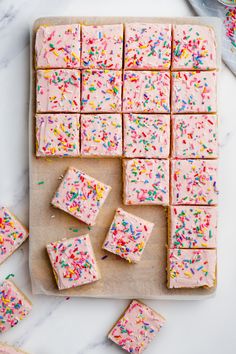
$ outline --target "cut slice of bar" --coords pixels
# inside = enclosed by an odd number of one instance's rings
[[[94,225],[98,214],[110,191],[111,187],[100,182],[94,178],[77,169],[70,167],[67,171],[51,202],[53,206],[62,210],[68,213],[78,219],[89,225]]]
[[[129,205],[150,205],[154,204],[159,205],[168,205],[169,201],[169,160],[147,159],[133,159],[131,160],[123,160],[123,173],[124,187],[123,192],[124,204]]]
[[[169,157],[170,143],[170,115],[144,114],[131,114],[124,114],[123,119],[124,141],[124,153],[125,157],[146,158],[165,158]]]
[[[213,206],[210,207],[206,206],[171,206],[169,209],[169,248],[216,248],[217,230],[217,208]]]
[[[218,200],[217,177],[217,169],[218,165],[217,160],[172,160],[171,167],[171,203],[174,205],[216,205]]]
[[[101,114],[97,115],[91,114],[83,115],[81,117],[81,152],[82,156],[87,157],[115,157],[122,156],[122,119],[121,114]]]
[[[36,90],[37,102],[36,107],[38,113],[53,112],[80,112],[80,71],[73,69],[51,69],[49,70],[37,70],[37,86]]]
[[[0,264],[4,262],[11,254],[15,252],[28,237],[29,235],[28,231],[10,211],[6,207],[2,207],[0,210]]]
[[[125,69],[135,69],[139,70],[144,69],[148,70],[152,69],[161,70],[168,70],[170,66],[171,56],[171,24],[140,23],[125,23],[125,57],[124,59]]]
[[[28,315],[32,308],[32,305],[28,298],[16,287],[14,283],[6,279],[0,286],[0,333],[3,333],[7,331],[11,328],[15,326]]]
[[[80,152],[80,131],[79,114],[36,114],[36,156],[40,157],[51,156],[57,156],[61,157],[70,156],[79,156]]]
[[[40,26],[36,34],[35,52],[36,54],[36,69],[41,68],[71,68],[80,69],[80,24],[69,24],[67,25],[45,26]]]
[[[208,115],[204,114],[200,115],[191,115],[187,114],[185,115],[176,115],[172,116],[172,157],[181,158],[218,158],[218,130],[217,115]]]
[[[103,249],[113,253],[131,262],[137,263],[140,260],[147,242],[151,234],[154,224],[139,217],[135,215],[129,213],[120,208],[119,207],[116,211],[114,218],[107,235],[103,245]]]
[[[190,249],[169,249],[168,252],[167,268],[168,278],[168,288],[183,288],[212,287],[216,286],[216,250],[210,250],[200,249],[196,250]]]
[[[64,239],[60,241],[52,242],[47,246],[47,250],[53,270],[59,290],[61,290],[79,286],[86,284],[91,283],[100,279],[100,273],[98,269],[89,235],[86,234],[81,236],[69,239]]]
[[[161,315],[149,307],[137,300],[133,300],[128,307],[122,316],[117,322],[108,335],[108,338],[129,353],[140,354],[144,351],[160,330],[166,321]]]

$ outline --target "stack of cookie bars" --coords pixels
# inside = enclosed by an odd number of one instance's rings
[[[37,79],[36,88],[36,156],[122,158],[123,166],[123,204],[128,205],[160,205],[168,207],[169,230],[167,263],[169,288],[214,286],[216,274],[217,189],[216,185],[218,148],[216,105],[216,45],[213,30],[207,26],[189,25],[176,25],[152,23],[127,23],[123,24],[92,26],[74,24],[39,27],[36,35],[35,52],[35,63]]]

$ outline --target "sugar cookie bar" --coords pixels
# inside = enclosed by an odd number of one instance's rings
[[[173,43],[172,66],[172,70],[203,70],[216,69],[216,41],[214,31],[213,29],[207,26],[197,25],[173,25]]]
[[[130,70],[135,69],[139,70],[143,69],[148,70],[152,69],[161,70],[168,70],[170,66],[171,56],[171,24],[139,23],[125,23],[125,49],[124,68]]]
[[[113,70],[82,70],[82,106],[81,108],[82,112],[92,113],[95,112],[103,112],[107,113],[114,112],[121,112],[121,98],[122,76],[122,72]]]
[[[132,159],[130,160],[123,160],[123,201],[125,205],[168,205],[169,201],[169,160],[147,159]]]
[[[52,242],[47,246],[47,250],[53,270],[59,290],[75,287],[94,282],[100,279],[100,275],[95,258],[92,246],[89,235],[88,234],[77,237],[68,239],[64,239],[60,241]]]
[[[147,242],[151,234],[154,224],[141,218],[137,216],[127,212],[120,208],[119,207],[116,211],[115,215],[103,245],[103,249],[113,253],[131,262],[137,263],[140,260]]]
[[[169,248],[216,248],[217,230],[217,208],[213,206],[170,206],[169,209]]]
[[[170,142],[170,115],[150,114],[135,114],[131,113],[129,114],[124,114],[123,117],[124,143],[124,157],[147,158],[169,158]]]
[[[67,171],[51,202],[53,206],[62,210],[89,225],[94,225],[98,214],[108,195],[111,189],[111,187],[100,182],[94,178],[77,169],[70,167]]]
[[[38,113],[52,112],[80,112],[80,71],[73,69],[52,69],[48,70],[37,70],[37,79],[36,94],[37,100],[36,105],[36,109]]]
[[[129,353],[137,354],[141,354],[147,348],[149,344],[159,332],[166,321],[161,315],[149,307],[137,300],[133,300],[119,320],[117,322],[108,335],[108,338],[119,346],[124,350]]]
[[[81,64],[83,68],[96,69],[113,69],[118,70],[122,69],[123,41],[123,24],[113,24],[111,25],[102,25],[92,26],[82,25],[82,45]]]
[[[29,235],[28,231],[12,213],[5,207],[1,207],[0,210],[0,264],[4,262],[7,258],[17,250],[28,237]]]
[[[32,308],[32,305],[28,298],[16,287],[14,283],[6,279],[0,286],[0,333],[6,332],[11,328],[15,326],[28,315]]]
[[[183,71],[181,72],[172,72],[172,94],[171,98],[172,104],[172,113],[215,113],[217,109],[216,108],[217,103],[216,94],[216,71]]]
[[[186,115],[172,115],[172,157],[179,158],[218,158],[218,129],[217,116],[215,115],[198,114],[194,115],[184,114]]]
[[[27,354],[26,352],[21,350],[21,349],[11,346],[5,343],[0,343],[0,354]]]
[[[218,165],[217,160],[172,160],[171,167],[171,203],[174,205],[182,204],[183,205],[216,205],[218,200],[217,177],[217,167]]]
[[[122,156],[122,119],[121,114],[81,114],[81,155],[85,157],[118,157]]]
[[[50,26],[44,25],[39,27],[36,34],[35,50],[36,56],[36,68],[69,68],[80,69],[80,52],[81,48],[80,39],[80,24],[69,24],[67,25],[60,25]]]
[[[72,156],[79,156],[80,152],[80,114],[51,114],[36,114],[36,156],[40,157],[51,156],[57,156],[61,157]]]
[[[183,288],[212,287],[216,286],[216,250],[210,249],[207,250],[203,249],[168,249],[167,261],[168,267],[167,266],[168,284],[167,283],[168,288]]]
[[[170,96],[170,73],[163,71],[158,72],[156,71],[125,71],[124,75],[123,90],[123,111],[127,113],[129,112],[138,113],[143,113],[147,112],[154,113],[170,113],[170,106],[169,102]]]

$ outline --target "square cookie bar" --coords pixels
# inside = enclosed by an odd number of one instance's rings
[[[169,249],[168,251],[167,260],[168,288],[183,288],[212,287],[216,286],[216,250],[210,250],[200,249],[196,250],[192,249]]]
[[[4,262],[16,249],[20,247],[22,243],[26,240],[29,234],[28,231],[17,219],[6,207],[1,207],[0,210],[0,264]]]
[[[124,74],[123,103],[123,111],[128,113],[129,112],[139,113],[140,112],[163,113],[170,113],[170,73],[162,71],[163,72],[151,71],[126,71]]]
[[[188,114],[184,115],[172,115],[172,157],[179,158],[218,158],[218,124],[216,115],[208,115],[204,114],[200,115],[191,115]]]
[[[172,72],[172,113],[215,113],[216,111],[217,100],[216,97],[216,71],[192,71],[186,72]]]
[[[80,150],[80,114],[36,114],[36,156],[40,157],[51,156],[57,156],[61,157],[70,156],[79,156]]]
[[[98,214],[110,191],[111,187],[100,182],[92,177],[91,177],[83,172],[72,167],[70,167],[67,171],[51,202],[53,206],[62,210],[89,225],[94,225]]]
[[[122,156],[122,119],[121,114],[86,114],[88,115],[83,114],[81,117],[81,152],[82,156],[89,157],[113,157]]]
[[[18,348],[11,346],[5,343],[0,343],[0,354],[27,354],[27,353],[23,351]]]
[[[171,167],[171,201],[174,206],[179,204],[186,205],[216,205],[218,200],[217,177],[217,168],[218,164],[216,160],[191,160],[172,160]]]
[[[116,211],[114,218],[107,235],[103,245],[103,249],[113,253],[131,262],[137,263],[140,260],[147,242],[151,234],[154,224],[139,217],[135,215],[129,213],[120,208],[119,207]]]
[[[169,201],[169,160],[147,159],[133,159],[131,160],[123,160],[123,201],[125,205],[168,205]]]
[[[217,228],[217,207],[211,206],[171,206],[169,209],[169,248],[216,248]]]
[[[139,23],[127,23],[125,26],[125,56],[124,61],[125,69],[136,69],[138,70],[143,69],[148,70],[152,69],[161,70],[168,70],[170,66],[171,56],[171,24]]]
[[[84,112],[103,112],[107,113],[114,112],[121,112],[121,99],[122,77],[122,72],[113,70],[82,70],[82,105],[81,110]]]
[[[111,25],[105,25],[91,26],[82,25],[82,45],[81,64],[83,68],[98,69],[109,69],[122,70],[123,42],[123,24],[113,24]]]
[[[80,70],[60,69],[51,69],[49,70],[38,70],[37,73],[37,90],[36,88],[37,103],[36,105],[38,113],[45,112],[80,112]]]
[[[173,43],[172,66],[172,70],[203,70],[216,69],[216,45],[215,34],[213,29],[207,26],[195,25],[173,25]]]
[[[124,114],[123,119],[124,141],[124,153],[125,157],[152,158],[165,158],[169,157],[170,143],[170,115],[144,114],[131,114]]]
[[[129,353],[140,354],[144,351],[160,330],[166,321],[161,315],[149,307],[142,303],[136,300],[133,300],[119,320],[117,322],[108,335],[108,338],[118,345],[124,350]]]
[[[15,326],[28,315],[32,308],[32,305],[28,298],[16,287],[14,283],[6,279],[0,286],[0,333],[3,333],[7,331],[11,328]]]
[[[77,237],[68,239],[64,239],[60,241],[52,242],[47,246],[47,250],[53,270],[59,290],[75,287],[94,282],[100,279],[100,275],[95,258],[92,246],[89,235],[88,234]]]
[[[36,34],[35,52],[36,54],[36,68],[73,68],[80,69],[80,24],[67,24],[69,25],[40,26]]]

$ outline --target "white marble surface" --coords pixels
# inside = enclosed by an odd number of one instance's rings
[[[123,0],[116,1],[96,0],[85,1],[73,0],[0,0],[0,7],[0,144],[0,203],[8,206],[27,223],[28,219],[28,162],[27,129],[29,86],[29,27],[37,17],[59,15],[97,15],[188,16],[193,14],[184,0],[147,0],[143,1]],[[219,212],[220,216],[219,250],[219,274],[218,291],[214,298],[203,301],[145,301],[167,318],[167,324],[160,334],[147,350],[146,354],[209,354],[236,353],[235,319],[236,315],[236,290],[235,263],[236,235],[234,224],[235,219],[236,181],[236,115],[234,105],[236,97],[236,79],[223,64],[219,94],[221,127],[220,187],[221,191]],[[28,265],[28,244],[26,244],[0,267],[0,280],[10,273],[16,274],[14,280],[31,298],[34,305],[32,314],[19,325],[5,334],[0,336],[0,340],[19,346],[33,354],[106,354],[121,353],[119,349],[106,340],[106,333],[128,303],[123,300],[83,299],[70,299],[36,296],[31,295]]]

